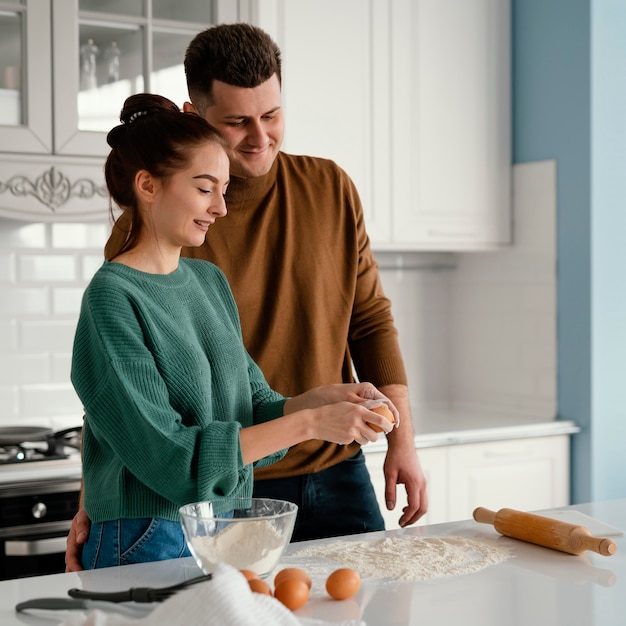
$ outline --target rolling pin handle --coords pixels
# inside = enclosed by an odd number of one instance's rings
[[[598,553],[605,556],[610,556],[616,553],[617,549],[617,545],[610,539],[604,537],[600,542],[598,546]]]
[[[477,507],[473,512],[473,516],[474,520],[481,523],[485,523],[494,524],[496,516],[496,512],[495,512],[483,507]]]

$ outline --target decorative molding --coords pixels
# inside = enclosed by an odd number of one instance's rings
[[[104,184],[100,185],[84,177],[73,182],[58,169],[54,165],[33,181],[22,175],[14,175],[5,183],[0,180],[0,193],[8,192],[17,197],[32,196],[49,209],[54,212],[74,197],[82,199],[89,199],[95,196],[108,197],[108,192]]]

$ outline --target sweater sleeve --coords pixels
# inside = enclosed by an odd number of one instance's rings
[[[344,201],[354,217],[357,239],[358,273],[349,331],[349,346],[355,369],[360,380],[370,382],[377,386],[392,384],[407,384],[407,379],[391,308],[391,303],[384,293],[378,270],[378,265],[374,257],[366,231],[362,206],[355,185],[344,171],[343,176]]]

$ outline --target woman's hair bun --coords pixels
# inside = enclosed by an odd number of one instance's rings
[[[108,133],[107,142],[110,147],[114,148],[129,125],[148,118],[152,115],[160,112],[177,113],[181,112],[178,106],[170,100],[162,96],[148,93],[142,93],[129,96],[126,100],[120,113],[120,120],[121,124],[115,127]]]
[[[133,123],[139,119],[154,113],[165,111],[179,113],[180,109],[174,102],[160,95],[145,93],[131,95],[125,102],[120,115],[120,122],[128,124]]]

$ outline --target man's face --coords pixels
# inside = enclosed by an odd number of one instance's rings
[[[204,118],[221,133],[227,144],[231,175],[242,177],[255,177],[264,175],[269,171],[281,147],[284,131],[284,120],[281,105],[281,95],[280,86],[277,76],[273,75],[269,80],[254,88],[237,87],[215,80],[212,87],[213,104],[206,109]]]

